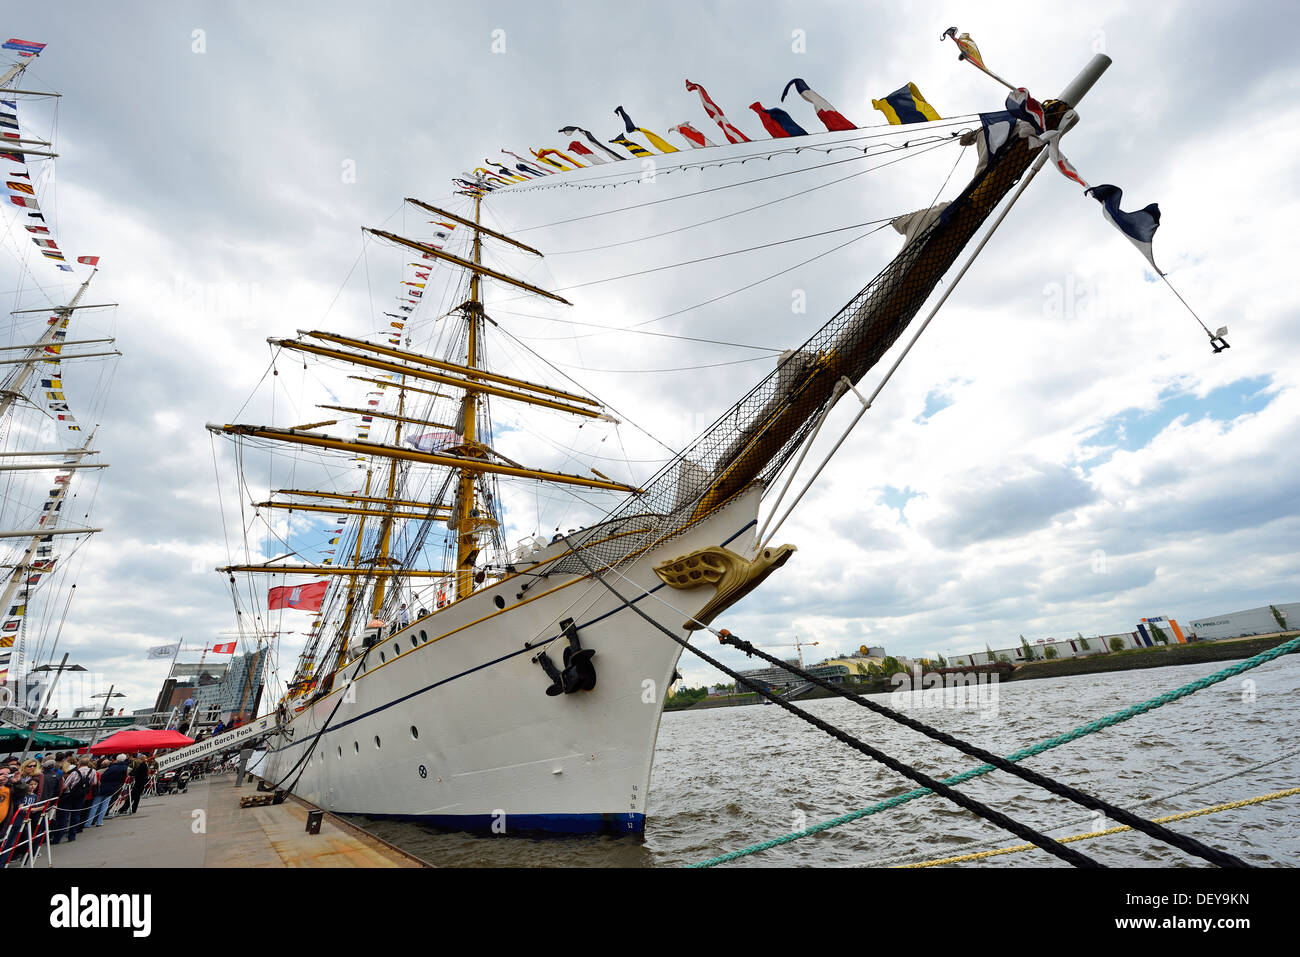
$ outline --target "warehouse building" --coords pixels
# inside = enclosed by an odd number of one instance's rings
[[[1250,636],[1300,629],[1300,602],[1264,606],[1207,618],[1190,622],[1190,627],[1199,640],[1209,640]]]

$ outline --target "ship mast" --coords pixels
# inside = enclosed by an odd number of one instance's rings
[[[0,388],[0,419],[7,415],[16,400],[20,398],[37,362],[48,361],[52,355],[46,352],[46,348],[60,343],[60,334],[64,323],[75,310],[85,308],[99,308],[116,304],[96,304],[83,306],[79,304],[98,270],[94,270],[83,283],[67,305],[43,309],[14,310],[15,314],[35,312],[51,312],[55,314],[42,336],[34,343],[26,347],[26,354],[16,360],[10,360],[17,366]],[[81,355],[67,355],[57,354],[55,361],[84,357]],[[104,354],[96,353],[84,356]]]
[[[457,536],[457,545],[455,595],[458,600],[474,591],[473,568],[478,552],[479,513],[475,506],[476,475],[461,468],[458,478],[458,485],[452,520],[447,523]],[[469,299],[462,308],[467,324],[467,367],[476,370],[478,363],[478,339],[482,330],[483,316],[479,273],[471,274]],[[461,428],[464,444],[472,449],[477,441],[477,420],[478,392],[467,388],[462,404]],[[481,266],[482,252],[482,234],[475,229],[472,254],[475,265]],[[478,194],[474,197],[476,226],[480,223],[482,195]]]
[[[28,538],[27,545],[14,565],[0,593],[0,611],[8,620],[5,627],[25,617],[33,581],[53,563],[51,543],[55,535],[90,534],[101,530],[93,528],[56,529],[61,509],[66,499],[74,473],[82,469],[106,468],[106,464],[81,464],[86,456],[96,454],[91,448],[94,430],[80,447],[56,453],[38,452],[13,452],[15,456],[59,455],[64,460],[50,465],[23,463],[0,466],[0,471],[51,470],[66,473],[50,491],[38,527],[0,530],[0,539]],[[53,313],[42,335],[33,343],[19,347],[22,353],[18,358],[4,361],[15,366],[0,387],[0,421],[11,413],[16,402],[26,398],[25,391],[39,363],[50,362],[61,366],[64,360],[99,355],[119,355],[116,351],[68,354],[62,353],[66,326],[75,310],[116,304],[80,304],[96,274],[96,269],[81,285],[68,304],[47,309],[16,310],[15,314],[39,312]],[[0,651],[13,648],[12,657],[0,669],[10,671],[21,680],[25,649],[22,634],[16,631],[0,633]],[[0,82],[2,88],[14,74],[12,69]]]
[[[259,564],[228,565],[217,569],[224,573],[307,574],[348,578],[344,613],[336,634],[336,654],[331,675],[320,678],[324,690],[347,658],[350,631],[355,630],[367,583],[374,581],[368,606],[373,617],[380,618],[398,583],[389,579],[452,579],[455,600],[473,594],[484,532],[498,525],[491,497],[480,488],[481,477],[499,475],[600,490],[635,493],[638,489],[599,474],[577,475],[530,468],[497,453],[484,431],[487,400],[494,397],[589,419],[613,420],[596,399],[485,369],[483,345],[487,319],[483,303],[483,277],[565,304],[564,298],[483,264],[484,238],[505,243],[537,257],[541,252],[481,224],[481,194],[474,194],[474,219],[465,218],[412,198],[405,200],[425,211],[473,229],[471,258],[455,256],[433,245],[373,228],[366,231],[384,240],[419,252],[427,259],[447,263],[470,273],[468,297],[458,308],[465,323],[465,355],[436,358],[409,349],[319,330],[299,330],[298,339],[268,339],[273,346],[384,373],[389,382],[352,375],[352,379],[399,389],[396,413],[323,404],[320,408],[351,414],[374,415],[395,422],[390,442],[352,439],[319,431],[336,419],[287,428],[246,424],[208,425],[210,431],[389,460],[385,479],[368,470],[365,493],[345,494],[283,488],[272,494],[294,496],[283,500],[254,503],[255,507],[357,515],[359,524],[351,561],[344,566],[281,563],[286,556]],[[455,565],[445,569],[407,568],[392,554],[396,521],[444,521],[455,538]],[[402,462],[449,469],[450,501],[415,501],[403,493]],[[407,410],[408,392],[452,400],[458,395],[416,387],[413,380],[460,392],[458,413],[443,423]],[[402,437],[408,423],[456,433],[453,444],[427,448]],[[363,532],[371,518],[380,523],[373,551],[363,555]]]
[[[389,553],[394,514],[392,506],[397,490],[398,459],[393,458],[389,464],[387,491],[383,504],[388,506],[381,519],[380,532],[375,564],[376,568],[391,568],[396,564],[390,557]],[[373,617],[378,617],[382,611],[388,577],[377,577],[372,594],[371,612]],[[403,423],[401,415],[404,410],[405,390],[399,392],[397,420],[395,426],[393,445],[400,446]]]

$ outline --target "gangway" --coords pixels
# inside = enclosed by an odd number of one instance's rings
[[[159,758],[156,763],[159,772],[181,767],[221,752],[233,749],[241,745],[246,746],[274,731],[277,726],[275,714],[272,713],[188,746],[176,750]]]

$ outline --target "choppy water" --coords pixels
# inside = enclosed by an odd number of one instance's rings
[[[665,714],[658,740],[645,837],[526,838],[474,836],[397,822],[354,819],[372,832],[441,867],[665,867],[693,863],[844,814],[912,789],[912,784],[776,707],[750,706]],[[1029,759],[1028,767],[1122,806],[1245,769],[1300,746],[1294,730],[1300,722],[1300,656],[1290,655],[1120,725]],[[1218,663],[1020,682],[998,685],[995,696],[960,707],[926,707],[921,692],[911,693],[909,715],[1004,755],[1219,670],[1230,663]],[[724,866],[854,866],[900,855],[919,861],[964,852],[972,845],[1012,846],[1022,841],[940,798],[930,796]],[[1171,827],[1258,865],[1300,866],[1300,800],[1299,796],[1174,823]],[[843,699],[821,699],[800,706],[938,779],[966,770],[976,762]],[[999,771],[961,785],[963,791],[997,809],[1058,837],[1099,829],[1087,810]],[[1300,755],[1185,795],[1135,809],[1152,819],[1300,785]],[[1072,845],[1078,850],[1112,866],[1204,866],[1204,862],[1132,832]],[[1044,852],[1035,850],[983,862],[995,866],[1066,866]]]

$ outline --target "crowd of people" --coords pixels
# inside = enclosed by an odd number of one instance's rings
[[[50,756],[40,755],[24,761],[11,754],[0,766],[0,851],[7,852],[25,837],[17,826],[25,807],[54,800],[54,813],[48,826],[51,844],[75,841],[86,827],[101,827],[110,808],[124,800],[121,813],[135,813],[150,776],[157,765],[141,753],[133,759],[122,753],[113,760],[74,753],[69,751]]]

